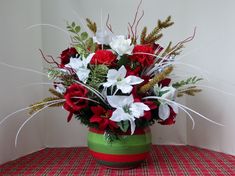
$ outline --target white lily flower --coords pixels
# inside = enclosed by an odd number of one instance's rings
[[[134,45],[131,45],[131,39],[126,39],[125,36],[121,35],[117,36],[116,36],[112,38],[112,42],[110,44],[111,48],[118,53],[119,56],[121,56],[125,54],[131,55],[132,51],[134,47]]]
[[[109,31],[104,29],[99,30],[97,31],[95,36],[93,38],[94,42],[98,43],[99,44],[103,44],[107,45],[110,44],[111,40],[112,42],[112,38],[113,34]]]
[[[160,103],[159,110],[158,114],[161,119],[164,120],[165,120],[169,117],[170,113],[170,106],[177,115],[178,111],[178,106],[165,100],[159,100]],[[157,96],[160,96],[165,99],[173,101],[175,99],[176,93],[176,89],[173,87],[172,86],[160,88],[157,84],[155,87],[154,85],[154,91]]]
[[[107,96],[108,103],[114,108],[116,108],[117,109],[113,112],[111,117],[110,120],[117,122],[126,121],[124,120],[129,120],[131,128],[131,134],[133,134],[135,130],[136,125],[135,124],[135,119],[138,118],[139,118],[144,115],[144,111],[149,111],[150,109],[148,106],[143,103],[139,102],[134,102],[133,94],[129,96]]]
[[[94,54],[95,53],[89,54],[87,58],[82,58],[81,56],[78,58],[70,58],[70,62],[69,63],[65,65],[65,67],[72,68],[76,73],[80,81],[83,81],[81,82],[86,83],[87,80],[89,76],[90,71],[91,70],[87,68],[87,67],[91,60]]]
[[[121,90],[123,94],[124,93],[129,93],[131,92],[133,88],[132,85],[136,85],[142,83],[144,80],[136,76],[128,76],[125,78],[127,72],[125,67],[123,66],[122,66],[118,69],[120,70],[111,69],[108,71],[107,78],[107,82],[102,84],[104,87],[117,86],[117,90]]]

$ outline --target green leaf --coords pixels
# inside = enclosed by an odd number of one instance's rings
[[[91,37],[87,39],[85,43],[87,49],[92,53],[94,53],[96,49],[96,45],[97,44],[93,43],[93,39]]]
[[[71,26],[74,28],[76,26],[75,22],[72,22]]]
[[[84,45],[78,44],[75,46],[75,48],[79,54],[84,56],[86,53],[86,49],[82,46]]]
[[[121,57],[117,63],[119,66],[126,65],[129,61],[129,59],[124,55],[122,56]]]
[[[74,36],[74,39],[78,41],[82,41],[81,40],[79,36]]]
[[[81,27],[80,26],[76,26],[75,29],[76,33],[79,33],[81,29]]]
[[[82,32],[81,34],[81,38],[82,40],[86,40],[88,37],[88,33],[86,32]]]
[[[69,29],[68,31],[73,33],[75,31],[73,29]]]
[[[75,48],[79,50],[82,49],[84,49],[84,46],[82,44],[79,44],[75,45]]]
[[[90,47],[93,43],[93,39],[91,37],[87,39],[85,43],[86,43],[86,46]]]
[[[92,46],[90,48],[90,52],[93,53],[95,52],[96,48],[96,44],[92,44]]]
[[[127,131],[129,127],[129,121],[125,120],[127,121],[122,121],[117,123],[120,128],[123,132],[127,132]]]

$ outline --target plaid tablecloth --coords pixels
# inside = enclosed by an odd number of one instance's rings
[[[29,155],[23,157],[14,161],[12,161],[0,166],[0,175],[54,175],[52,176],[61,175],[76,175],[83,176],[81,175],[94,176],[138,176],[167,175],[235,175],[235,156],[233,156],[189,146],[178,146],[162,145],[158,146],[154,145],[148,159],[138,168],[126,170],[114,170],[103,167],[96,163],[96,162],[88,152],[88,149],[84,147],[80,148],[47,148]]]

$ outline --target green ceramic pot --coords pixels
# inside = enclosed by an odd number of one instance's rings
[[[99,130],[91,128],[89,129],[88,138],[88,147],[90,152],[97,161],[99,163],[107,167],[112,168],[121,168],[119,169],[128,168],[132,168],[138,166],[141,162],[145,160],[149,154],[149,153],[151,146],[151,133],[150,128],[141,129],[137,129],[133,135],[130,135],[130,133],[126,133],[120,134],[120,140],[115,140],[114,142],[110,143],[107,142],[104,137],[104,131]]]

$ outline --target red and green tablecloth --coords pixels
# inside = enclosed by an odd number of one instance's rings
[[[50,175],[54,176],[61,175],[76,175],[83,176],[81,175],[102,176],[141,176],[164,175],[235,175],[235,156],[228,155],[221,153],[189,146],[156,145],[154,145],[150,155],[146,161],[138,168],[126,170],[113,170],[105,168],[96,163],[85,147],[79,148],[47,148],[42,150],[7,163],[0,166],[0,175]]]

